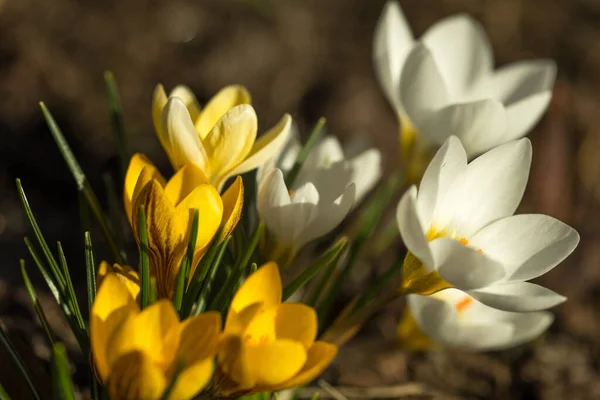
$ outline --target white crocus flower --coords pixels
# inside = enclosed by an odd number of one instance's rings
[[[579,234],[567,225],[549,216],[535,214],[513,215],[522,197],[528,177],[531,158],[531,145],[528,138],[510,142],[485,153],[467,165],[467,154],[457,137],[450,137],[437,153],[426,170],[418,191],[414,185],[403,196],[397,209],[397,218],[401,235],[409,251],[405,265],[405,278],[403,287],[406,292],[429,294],[443,287],[456,287],[489,306],[503,310],[521,312],[542,310],[560,304],[565,298],[543,287],[526,281],[542,275],[552,269],[573,251],[579,240]]]
[[[420,329],[431,338],[441,344],[482,351],[507,349],[527,342],[537,337],[549,327],[553,320],[553,315],[548,312],[534,312],[526,313],[502,311],[487,306],[460,290],[451,288],[443,290],[430,296],[409,295],[407,300],[409,309]]]
[[[467,15],[454,15],[441,20],[428,29],[417,42],[397,2],[387,2],[377,27],[374,42],[374,61],[377,75],[386,95],[396,110],[402,124],[402,141],[411,141],[417,131],[418,141],[439,147],[449,136],[454,135],[460,138],[470,158],[506,142],[523,137],[537,122],[549,104],[556,75],[555,63],[550,60],[520,61],[494,70],[493,51],[486,35],[480,24]]]

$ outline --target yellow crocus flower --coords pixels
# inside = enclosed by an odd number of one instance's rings
[[[173,298],[180,265],[187,248],[194,209],[199,209],[199,227],[191,274],[216,233],[221,226],[221,240],[230,234],[240,219],[243,203],[243,183],[239,176],[221,197],[213,186],[209,184],[203,172],[194,164],[185,164],[167,183],[153,164],[144,155],[136,154],[132,157],[125,179],[124,198],[125,208],[135,236],[139,244],[138,220],[140,207],[144,204],[147,222],[150,269],[151,275],[157,278],[157,290],[159,298]]]
[[[291,129],[291,116],[286,113],[276,125],[257,140],[257,116],[250,102],[250,95],[244,87],[237,85],[227,86],[217,93],[202,110],[190,89],[184,86],[177,86],[168,96],[160,83],[154,91],[152,110],[154,126],[160,141],[168,156],[175,170],[190,162],[194,163],[204,172],[210,183],[220,190],[228,178],[254,169],[265,163],[280,152],[285,144]]]
[[[314,309],[306,305],[298,303],[282,303],[282,286],[278,266],[272,261],[262,266],[244,282],[233,298],[228,314],[218,353],[219,371],[215,379],[215,387],[224,396],[240,395],[266,391],[274,391],[303,385],[320,375],[337,354],[337,345],[315,340],[317,333],[317,316]]]
[[[122,266],[118,264],[110,265],[107,261],[102,261],[97,272],[97,283],[98,287],[103,283],[104,278],[110,274],[115,276],[120,279],[135,300],[138,301],[140,292],[140,280],[138,271],[127,265]]]
[[[168,399],[173,400],[191,399],[207,385],[213,373],[215,354],[221,329],[221,319],[220,314],[213,312],[204,313],[181,322],[171,302],[167,300],[161,300],[141,311],[130,291],[120,278],[113,273],[108,273],[102,281],[91,311],[90,336],[93,357],[98,377],[107,386],[111,400],[156,400],[161,398],[164,392],[178,371],[177,379]]]

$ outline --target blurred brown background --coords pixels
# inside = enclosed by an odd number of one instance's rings
[[[329,131],[346,140],[361,134],[383,151],[387,171],[396,165],[396,121],[375,80],[371,60],[372,35],[384,0],[86,0],[0,0],[0,316],[26,346],[39,340],[34,323],[21,316],[30,309],[19,285],[18,258],[28,259],[22,236],[31,234],[15,190],[14,179],[20,177],[49,242],[63,241],[72,268],[83,273],[83,252],[75,186],[43,122],[37,101],[44,100],[56,117],[101,200],[106,199],[101,175],[117,171],[116,149],[112,140],[103,72],[112,69],[120,86],[130,149],[146,153],[160,165],[167,166],[153,131],[150,114],[151,92],[158,81],[169,88],[181,82],[190,86],[203,104],[222,86],[232,83],[244,84],[251,91],[262,131],[275,123],[284,112],[290,112],[303,129],[323,114],[328,120]],[[547,115],[530,136],[534,144],[534,166],[522,212],[540,212],[556,216],[580,230],[583,242],[569,260],[543,278],[541,283],[569,297],[568,303],[556,309],[557,321],[548,334],[534,345],[501,354],[477,355],[445,351],[427,355],[408,355],[398,349],[393,339],[398,307],[378,316],[346,349],[326,377],[334,385],[367,387],[371,390],[352,394],[362,398],[429,398],[600,399],[600,13],[600,2],[591,0],[403,0],[401,4],[417,36],[440,17],[465,11],[481,21],[489,34],[499,65],[525,58],[553,57],[559,65],[554,100]],[[5,355],[0,354],[0,378],[11,368]]]

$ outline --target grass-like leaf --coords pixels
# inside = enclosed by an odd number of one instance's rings
[[[291,297],[295,292],[307,283],[319,272],[333,264],[336,265],[348,243],[348,239],[346,237],[342,237],[309,267],[304,271],[295,279],[283,289],[283,294],[282,298],[284,302]]]
[[[0,400],[10,400],[10,397],[2,385],[0,383]]]
[[[61,267],[66,283],[66,287],[64,291],[64,296],[68,302],[69,308],[73,313],[78,322],[79,326],[84,326],[83,318],[81,312],[78,300],[75,293],[65,255],[62,246],[61,242],[57,242],[58,254]]]
[[[90,232],[84,232],[85,248],[86,272],[86,277],[88,300],[88,310],[91,316],[92,307],[96,296],[97,289],[96,284],[96,266],[94,255]]]
[[[195,209],[192,223],[190,233],[186,254],[182,261],[178,274],[176,289],[173,302],[176,310],[180,312],[186,287],[189,280],[190,271],[194,256],[198,233],[199,217],[199,213],[198,209]]]
[[[199,314],[205,310],[208,302],[208,299],[212,291],[212,285],[216,276],[216,273],[220,266],[228,245],[231,239],[231,235],[218,246],[218,251],[213,263],[210,265],[210,269],[204,279],[201,287],[196,294],[196,307],[192,313],[194,316]]]
[[[69,370],[69,365],[65,347],[62,343],[58,343],[53,346],[52,357],[52,375],[53,399],[58,400],[75,400],[75,396],[73,388],[73,384],[71,378],[71,374]]]
[[[51,346],[55,345],[54,344],[54,335],[39,301],[37,294],[31,282],[27,273],[25,265],[25,261],[21,258],[20,263],[21,274],[24,282],[25,287],[34,307],[35,311],[46,334],[48,340]]]
[[[79,191],[83,193],[87,201],[92,212],[96,218],[111,250],[118,263],[124,263],[124,258],[119,249],[95,194],[65,138],[49,110],[42,101],[40,106],[47,124],[54,139],[67,165],[73,176]]]
[[[124,121],[121,102],[117,84],[113,74],[111,71],[105,71],[104,77],[108,94],[113,136],[114,136],[119,156],[121,168],[121,176],[124,178],[126,171],[129,160],[129,155],[126,138]]]
[[[148,248],[148,238],[147,223],[145,213],[145,206],[141,205],[139,212],[139,225],[138,230],[139,234],[140,268],[140,288],[141,286],[140,301],[141,310],[150,304],[150,272]]]
[[[36,388],[31,376],[22,359],[16,350],[16,349],[8,337],[2,326],[0,324],[0,343],[4,347],[15,364],[16,364],[17,368],[26,381],[28,387],[31,393],[33,399],[37,400],[41,400],[39,393]]]
[[[307,141],[301,150],[298,154],[295,162],[292,168],[288,173],[285,178],[286,187],[290,188],[293,184],[296,179],[299,172],[302,166],[306,160],[312,149],[317,142],[321,135],[324,127],[326,123],[326,119],[322,116],[317,122],[313,128]]]

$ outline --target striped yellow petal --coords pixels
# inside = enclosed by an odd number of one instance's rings
[[[208,103],[202,111],[197,119],[194,119],[196,129],[199,134],[201,139],[204,139],[213,128],[222,116],[233,107],[243,104],[251,104],[251,98],[249,93],[245,87],[238,85],[231,85],[220,90]]]

